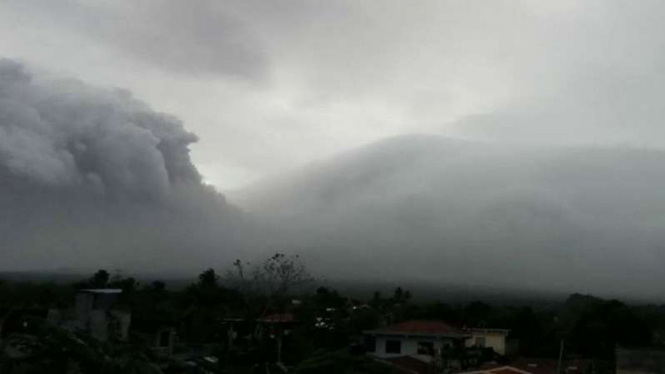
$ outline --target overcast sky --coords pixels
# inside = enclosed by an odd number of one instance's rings
[[[191,146],[193,160],[207,181],[223,191],[241,187],[261,177],[386,137],[408,133],[432,133],[458,137],[545,143],[627,144],[638,147],[665,146],[665,107],[661,102],[665,94],[665,25],[662,21],[665,4],[659,1],[534,1],[372,1],[154,0],[146,1],[88,0],[8,0],[0,2],[0,54],[51,74],[75,78],[102,87],[121,87],[157,110],[178,116],[201,140]]]

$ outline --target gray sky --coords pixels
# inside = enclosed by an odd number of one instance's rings
[[[546,143],[615,143],[655,147],[663,147],[665,108],[659,101],[665,92],[664,56],[665,26],[661,20],[665,5],[658,1],[416,1],[304,1],[215,0],[187,1],[46,0],[14,1],[0,2],[0,54],[55,75],[76,78],[100,87],[122,87],[156,110],[176,115],[201,140],[192,146],[192,159],[207,181],[222,190],[235,189],[264,176],[389,136],[410,133],[430,133],[458,137]]]

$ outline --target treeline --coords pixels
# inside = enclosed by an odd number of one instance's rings
[[[498,306],[478,301],[463,304],[419,303],[415,294],[399,287],[387,295],[376,292],[364,299],[351,299],[333,289],[317,286],[298,257],[277,254],[255,265],[236,261],[222,276],[212,269],[202,272],[194,282],[184,288],[170,289],[164,281],[142,283],[133,278],[100,270],[88,278],[67,285],[44,282],[39,283],[0,281],[0,317],[12,310],[22,310],[37,315],[51,308],[72,307],[76,290],[86,288],[121,288],[119,306],[132,311],[132,342],[140,342],[139,333],[171,325],[177,332],[180,349],[196,346],[209,346],[226,368],[235,365],[253,366],[275,361],[275,341],[241,340],[232,346],[228,342],[229,320],[254,322],[263,316],[278,313],[291,313],[297,322],[284,345],[282,361],[295,367],[302,364],[310,369],[317,361],[328,362],[325,353],[351,349],[362,353],[362,332],[384,325],[414,319],[442,320],[460,327],[477,327],[511,329],[510,337],[519,343],[519,354],[523,356],[556,358],[564,341],[566,356],[613,362],[616,347],[665,347],[665,305],[629,305],[617,300],[607,300],[591,296],[575,294],[560,304],[540,307],[526,306]]]

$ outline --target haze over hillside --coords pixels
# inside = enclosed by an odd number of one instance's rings
[[[189,157],[189,145],[197,140],[176,118],[153,110],[126,91],[97,89],[79,81],[55,79],[31,72],[18,62],[1,60],[0,69],[0,206],[4,215],[0,223],[3,256],[0,271],[109,268],[136,272],[189,274],[211,266],[224,270],[237,258],[255,260],[275,251],[302,254],[315,275],[323,278],[421,282],[551,291],[661,296],[651,285],[662,283],[665,193],[665,152],[615,147],[562,147],[475,142],[435,136],[415,135],[391,138],[267,180],[225,198],[205,184]]]
[[[307,254],[321,272],[339,277],[426,280],[530,289],[661,296],[653,287],[665,279],[661,270],[665,258],[662,250],[665,198],[665,152],[623,148],[542,147],[474,142],[434,136],[403,136],[380,142],[271,180],[266,180],[230,197],[271,229],[278,247],[293,248]]]

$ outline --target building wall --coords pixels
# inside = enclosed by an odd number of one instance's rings
[[[387,358],[403,356],[412,356],[428,362],[433,358],[429,355],[418,355],[418,342],[430,342],[434,343],[434,349],[440,352],[444,345],[452,345],[453,341],[450,339],[442,339],[438,340],[433,338],[417,338],[393,337],[377,336],[375,340],[376,344],[375,347],[375,351],[371,353],[376,357],[383,358]],[[386,353],[386,342],[389,340],[397,340],[401,341],[401,352],[397,354]]]
[[[161,357],[170,357],[172,356],[175,343],[175,330],[172,328],[164,328],[157,331],[154,335],[152,350],[155,354]]]
[[[665,351],[661,350],[653,350],[645,349],[641,350],[635,349],[627,349],[619,348],[616,352],[616,358],[617,374],[654,374],[665,373]]]
[[[92,294],[80,292],[76,294],[75,306],[76,320],[76,327],[82,330],[88,329],[91,317],[91,312],[93,309],[93,304],[94,298]]]
[[[131,313],[117,310],[111,310],[109,313],[114,323],[114,327],[113,331],[114,337],[125,342],[128,338],[129,334],[129,330],[131,322]]]
[[[109,337],[108,330],[108,320],[105,311],[101,310],[94,310],[90,312],[90,321],[89,332],[92,337],[100,341],[107,341]]]
[[[468,347],[472,347],[476,345],[476,338],[485,338],[485,347],[491,347],[497,353],[501,355],[506,355],[506,333],[490,332],[485,332],[471,331],[472,337],[466,340],[465,345]]]

